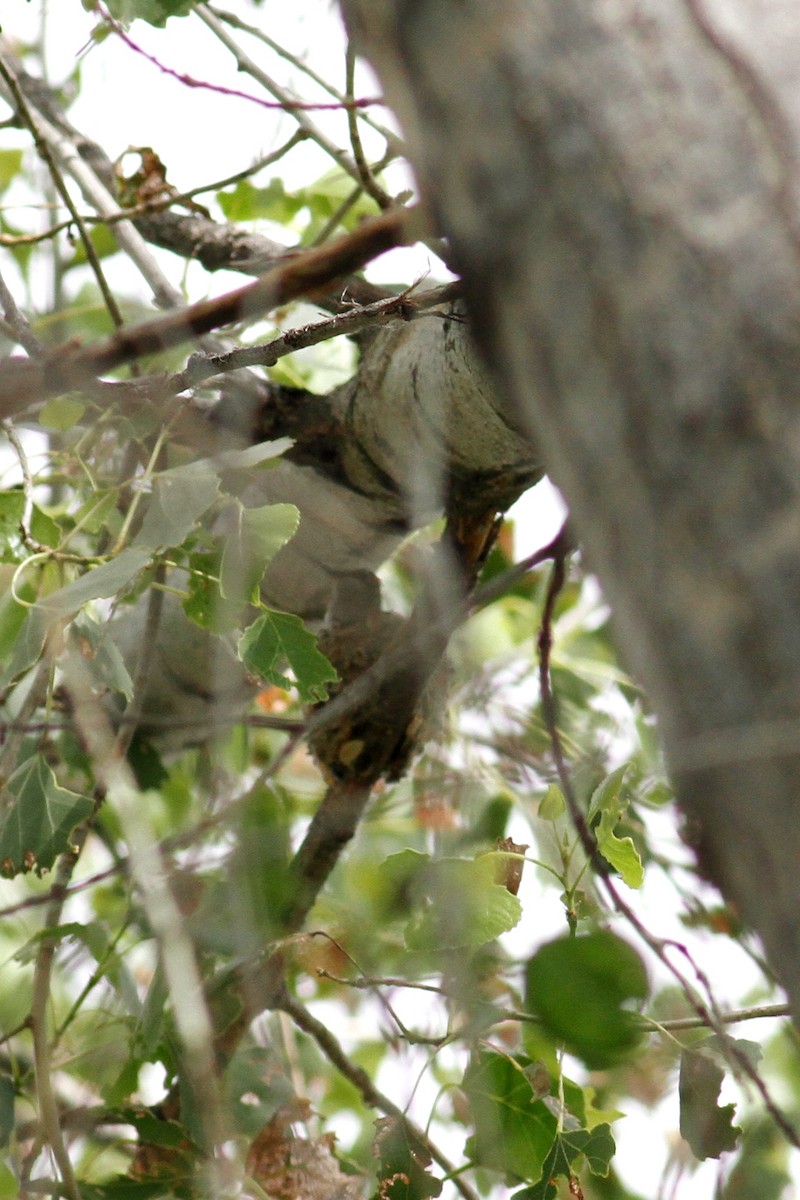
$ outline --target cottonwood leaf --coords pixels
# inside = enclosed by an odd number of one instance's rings
[[[379,1161],[378,1178],[378,1187],[373,1200],[427,1200],[440,1194],[443,1182],[431,1175],[428,1170],[431,1163],[430,1155],[421,1142],[416,1139],[403,1121],[395,1117],[383,1117],[375,1121],[376,1135],[372,1151]]]
[[[28,554],[22,546],[22,533],[21,524],[25,509],[25,498],[21,490],[13,489],[0,494],[0,560],[17,562]],[[58,524],[37,506],[33,505],[30,516],[30,531],[35,540],[45,545],[55,548],[60,542],[62,534]]]
[[[622,802],[620,798],[621,789],[629,764],[624,764],[613,771],[601,781],[594,791],[590,800],[587,816],[587,821],[591,823],[600,813],[613,813],[617,821],[627,806],[627,802]]]
[[[7,663],[0,676],[0,688],[4,686],[21,675],[35,664],[42,654],[50,622],[40,610],[33,608],[27,610],[18,626],[16,637],[12,638],[14,627],[18,621],[19,616],[18,607],[12,597],[7,608],[4,602],[0,614],[0,631],[2,635],[2,643],[9,657]]]
[[[628,800],[622,790],[629,764],[624,764],[608,775],[594,791],[590,802],[587,818],[590,823],[600,816],[595,832],[598,848],[603,857],[617,870],[625,883],[632,888],[640,888],[644,879],[644,869],[638,852],[631,837],[620,838],[615,834],[615,829],[628,807]]]
[[[182,16],[187,15],[195,0],[109,0],[108,7],[111,15],[124,24],[128,24],[135,19],[142,19],[157,27],[163,27],[170,16]]]
[[[0,598],[0,663],[13,658],[17,649],[20,633],[31,610],[16,598],[9,589]],[[23,580],[17,590],[17,595],[23,600],[30,602],[35,599],[35,590]]]
[[[640,888],[644,880],[644,868],[639,854],[630,836],[619,838],[604,816],[595,832],[598,849],[602,856],[615,868],[626,885],[634,889]]]
[[[85,403],[73,395],[68,394],[61,396],[53,397],[46,402],[38,414],[38,421],[44,428],[60,432],[66,432],[80,421],[86,409]]]
[[[315,637],[305,627],[302,621],[294,615],[268,610],[243,632],[238,645],[238,654],[248,671],[279,687],[292,688],[293,682],[284,672],[284,665],[292,670],[301,699],[308,703],[320,702],[328,697],[327,685],[338,680],[337,673],[327,658],[318,650]]]
[[[34,869],[38,875],[51,867],[57,856],[69,848],[69,836],[77,825],[91,814],[93,806],[91,799],[61,787],[42,755],[34,755],[23,763],[13,774],[5,785],[2,816],[0,820],[0,872],[7,877]]]
[[[592,1068],[608,1067],[626,1058],[641,1039],[642,1029],[635,1015],[624,1006],[631,1002],[645,999],[648,993],[647,977],[642,960],[632,947],[607,930],[574,937],[563,937],[544,945],[529,961],[526,972],[526,1008],[537,1016],[555,1039],[565,1042],[568,1049]]]
[[[475,859],[443,858],[430,862],[420,878],[420,889],[424,892],[425,904],[423,911],[412,918],[406,930],[406,944],[412,949],[475,947],[490,941],[514,927],[522,915],[521,901],[497,880],[499,855],[489,852]]]
[[[56,926],[40,929],[17,950],[14,957],[17,962],[24,963],[33,961],[43,940],[56,942],[71,937],[84,942],[98,959],[102,950],[108,943],[107,936],[98,923],[92,921],[87,927],[77,922],[70,922]]]
[[[557,1118],[543,1101],[535,1097],[525,1069],[531,1065],[529,1060],[483,1051],[475,1054],[468,1067],[461,1086],[467,1097],[475,1134],[467,1142],[466,1152],[476,1165],[487,1167],[523,1180],[539,1179],[557,1129]]]
[[[135,544],[154,550],[180,546],[215,501],[219,493],[219,476],[206,460],[188,466],[165,472],[156,479],[142,526],[135,540]]]
[[[161,1120],[145,1109],[125,1108],[109,1114],[109,1118],[116,1120],[122,1125],[130,1125],[135,1128],[141,1140],[151,1145],[176,1148],[187,1143],[190,1137],[185,1127],[173,1120]]]
[[[143,546],[133,546],[125,549],[113,559],[90,569],[78,578],[39,601],[37,607],[52,618],[65,618],[80,610],[85,604],[92,600],[112,597],[128,586],[150,561],[152,556],[151,550]]]
[[[91,620],[78,617],[70,627],[70,636],[82,657],[87,661],[94,681],[102,687],[121,694],[125,699],[130,700],[133,695],[133,683],[118,646],[114,639],[109,634],[107,626],[102,626]]]
[[[556,820],[566,812],[566,802],[560,788],[556,784],[551,784],[539,804],[537,815],[544,820]]]
[[[741,1131],[739,1127],[733,1125],[735,1104],[718,1106],[719,1091],[725,1074],[724,1070],[710,1053],[695,1049],[685,1048],[681,1055],[679,1079],[680,1131],[697,1159],[718,1158],[722,1152],[734,1149]]]
[[[590,1170],[595,1175],[607,1176],[616,1147],[609,1125],[603,1124],[592,1130],[581,1129],[557,1133],[543,1164],[541,1177],[537,1183],[514,1194],[511,1200],[551,1200],[558,1193],[554,1181],[559,1176],[570,1178],[574,1173],[579,1160],[584,1157]]]
[[[298,509],[292,504],[276,504],[246,509],[237,500],[227,512],[227,526],[221,565],[221,594],[227,599],[241,605],[251,601],[266,568],[280,548],[287,543],[297,530],[300,517]]]

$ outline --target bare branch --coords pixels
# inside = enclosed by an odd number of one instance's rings
[[[410,240],[413,235],[415,210],[400,210],[375,218],[333,244],[297,255],[254,282],[216,299],[199,302],[182,310],[118,332],[102,344],[86,347],[63,346],[37,363],[20,359],[6,360],[0,382],[0,416],[9,416],[45,397],[74,388],[105,372],[143,356],[183,343],[229,323],[258,316],[278,306],[328,287],[334,279],[344,279],[380,253]]]

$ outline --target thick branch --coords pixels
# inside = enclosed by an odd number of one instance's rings
[[[227,324],[255,317],[299,297],[313,297],[318,290],[325,289],[333,280],[345,278],[374,257],[409,240],[410,214],[406,209],[376,217],[336,242],[296,255],[257,280],[223,296],[198,303],[131,328],[122,329],[98,345],[75,348],[68,345],[50,353],[39,362],[22,359],[6,360],[0,379],[0,417],[14,415],[41,398],[77,387],[108,371],[149,354],[184,343]]]
[[[467,287],[474,329],[506,395],[529,421],[613,608],[621,649],[646,686],[657,711],[702,862],[764,938],[770,960],[789,989],[796,1021],[800,1022],[800,956],[797,945],[800,761],[796,742],[781,751],[767,738],[754,758],[752,728],[786,729],[800,722],[800,457],[797,432],[800,409],[800,251],[797,162],[800,155],[800,33],[795,5],[787,0],[620,0],[554,0],[533,7],[510,0],[488,7],[477,0],[422,0],[411,7],[392,0],[346,0],[345,9],[404,125],[419,178],[450,239]]]

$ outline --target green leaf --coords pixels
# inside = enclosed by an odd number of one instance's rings
[[[14,955],[15,961],[23,964],[33,961],[37,955],[39,946],[43,940],[59,942],[71,937],[84,942],[88,945],[92,940],[97,945],[97,939],[90,931],[88,926],[84,926],[77,922],[69,922],[61,925],[40,929],[19,948]],[[90,923],[95,926],[95,931],[99,928],[96,923]]]
[[[25,504],[24,496],[20,490],[12,490],[0,494],[0,559],[16,562],[29,553],[22,546],[22,534],[21,525]],[[42,544],[53,547],[57,546],[61,539],[61,531],[55,521],[34,504],[30,519],[32,536]]]
[[[587,1066],[598,1069],[610,1066],[626,1058],[639,1042],[643,1032],[635,1015],[623,1006],[631,1002],[645,999],[648,993],[647,977],[641,958],[629,945],[607,930],[574,937],[563,937],[544,945],[529,961],[526,973],[526,1008],[539,1018],[554,1038],[565,1043],[568,1050],[583,1059]]]
[[[0,598],[0,663],[6,662],[13,654],[16,649],[20,633],[27,617],[31,610],[17,601],[9,588]],[[35,590],[23,580],[17,590],[21,598],[27,601],[32,601],[35,597]]]
[[[239,180],[232,190],[218,192],[216,197],[224,214],[228,221],[270,220],[286,226],[305,205],[305,200],[302,195],[298,196],[287,193],[282,179],[274,177],[265,187],[258,187],[249,180]]]
[[[34,505],[31,514],[31,533],[34,539],[43,545],[54,548],[58,547],[62,538],[62,531],[57,523],[46,513],[41,510],[38,506]]]
[[[70,638],[76,643],[83,658],[88,664],[94,681],[100,685],[102,689],[120,693],[127,701],[133,698],[133,683],[116,642],[110,635],[106,625],[100,625],[86,617],[78,617],[71,625],[69,630]]]
[[[185,1128],[175,1120],[160,1120],[144,1109],[124,1108],[109,1116],[119,1120],[119,1124],[134,1126],[142,1141],[152,1145],[166,1147],[178,1147],[185,1144],[188,1136]]]
[[[95,599],[115,596],[127,586],[151,560],[151,550],[142,546],[133,546],[124,550],[114,558],[86,572],[78,578],[39,601],[37,607],[53,618],[67,617],[78,611],[88,602]]]
[[[118,493],[117,489],[95,489],[88,500],[75,512],[75,523],[88,534],[95,535],[106,529],[115,534],[120,531],[122,518],[117,509]]]
[[[567,1178],[574,1176],[579,1159],[585,1158],[591,1172],[596,1175],[607,1176],[616,1147],[608,1124],[603,1124],[590,1131],[582,1129],[568,1131],[564,1130],[557,1133],[550,1150],[543,1164],[541,1177],[535,1185],[515,1193],[511,1200],[551,1200],[556,1194],[555,1179],[560,1176]]]
[[[229,512],[230,524],[226,535],[221,566],[221,592],[223,597],[241,605],[251,601],[267,566],[278,551],[295,534],[299,521],[299,511],[292,504],[276,504],[246,510],[237,500]]]
[[[169,991],[161,959],[157,963],[141,1008],[135,1032],[135,1042],[137,1047],[146,1058],[154,1054],[163,1034],[169,997]]]
[[[379,1160],[377,1197],[381,1200],[427,1200],[440,1194],[443,1183],[431,1175],[427,1169],[432,1161],[424,1145],[413,1137],[405,1122],[395,1117],[383,1117],[375,1121],[377,1131],[374,1144],[374,1154]]]
[[[17,1177],[5,1162],[0,1162],[0,1200],[18,1200],[19,1194],[19,1181]]]
[[[10,682],[16,679],[36,663],[42,654],[49,623],[38,610],[27,610],[15,641],[8,647],[10,656],[0,675],[0,687],[6,686]],[[12,609],[5,611],[3,615],[9,617],[9,628],[3,623],[3,643],[8,644],[8,635],[11,631],[16,615]]]
[[[11,490],[0,493],[0,544],[4,552],[8,550],[9,546],[18,544],[21,537],[20,524],[24,509],[24,496],[20,490]]]
[[[593,792],[587,814],[587,822],[592,823],[600,813],[612,813],[617,821],[628,805],[620,800],[621,789],[629,764],[626,763],[616,769],[603,779]]]
[[[425,905],[421,913],[413,916],[406,929],[406,944],[412,949],[476,947],[492,940],[515,926],[523,913],[520,901],[497,879],[499,855],[489,853],[472,860],[456,858],[442,858],[429,863],[417,884],[424,891]]]
[[[65,432],[69,430],[81,420],[86,409],[86,404],[73,395],[67,394],[63,396],[53,397],[46,402],[40,411],[38,419],[41,425],[56,432]]]
[[[180,546],[218,496],[220,478],[206,460],[163,473],[156,479],[141,530],[135,540],[135,544],[147,547],[152,550]]]
[[[467,1069],[461,1086],[467,1097],[475,1134],[467,1141],[467,1153],[477,1165],[487,1167],[522,1180],[538,1179],[557,1130],[557,1119],[542,1100],[535,1097],[526,1073],[531,1061],[522,1057],[514,1058],[482,1050],[474,1056]]]
[[[14,180],[20,171],[22,163],[23,153],[21,149],[13,149],[5,148],[0,151],[0,195],[4,192]]]
[[[15,1103],[15,1089],[13,1080],[3,1073],[0,1077],[0,1146],[6,1146],[15,1127],[14,1107]]]
[[[189,14],[195,0],[109,0],[108,8],[112,16],[127,25],[135,19],[142,19],[157,27],[163,27],[170,16],[183,16]]]
[[[57,856],[69,848],[69,837],[76,826],[90,815],[93,805],[90,799],[61,787],[43,756],[35,755],[25,761],[14,773],[5,786],[3,798],[3,812],[0,818],[0,874],[8,876],[33,869],[39,874],[51,867]]]
[[[285,663],[293,672],[301,699],[307,703],[320,702],[328,697],[327,685],[336,681],[338,676],[327,658],[318,650],[315,637],[306,629],[302,621],[296,616],[268,610],[243,632],[238,645],[238,654],[248,671],[279,687],[292,687],[292,682],[281,669]]]
[[[540,819],[554,821],[566,813],[566,801],[560,788],[556,784],[551,784],[539,804],[538,815]]]
[[[596,831],[598,848],[603,857],[616,869],[627,886],[636,889],[642,886],[644,879],[644,867],[631,837],[620,838],[611,830],[605,827],[605,818]]]
[[[644,880],[644,867],[631,837],[619,838],[614,830],[628,808],[628,801],[622,790],[624,780],[629,764],[624,764],[608,775],[595,790],[590,802],[587,818],[590,823],[600,816],[595,831],[599,852],[619,873],[625,883],[632,888],[640,888]]]
[[[703,1049],[685,1048],[681,1053],[679,1080],[680,1131],[697,1159],[718,1158],[721,1153],[735,1149],[741,1130],[733,1124],[735,1104],[719,1106],[717,1102],[725,1071],[712,1054]]]

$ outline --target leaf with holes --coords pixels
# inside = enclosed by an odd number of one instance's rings
[[[679,1080],[680,1131],[697,1159],[719,1158],[720,1154],[735,1148],[741,1131],[733,1122],[735,1104],[719,1106],[718,1099],[725,1072],[713,1052],[702,1045],[698,1048],[685,1048],[681,1053]]]
[[[373,1200],[427,1200],[440,1194],[443,1183],[428,1172],[432,1160],[426,1148],[412,1134],[405,1122],[395,1117],[383,1117],[375,1121],[376,1133],[373,1149],[375,1157],[379,1160],[378,1177],[378,1188]]]
[[[328,697],[327,685],[336,681],[338,677],[329,660],[318,650],[315,637],[306,629],[302,621],[293,615],[268,610],[244,631],[238,645],[238,656],[250,672],[279,687],[290,688],[294,682],[283,672],[286,665],[293,673],[301,699],[305,702],[320,702]]]
[[[0,821],[0,873],[9,876],[32,870],[39,874],[51,867],[57,856],[68,849],[70,835],[77,825],[89,816],[93,808],[92,801],[86,797],[61,787],[43,756],[35,755],[25,761],[12,775],[4,789],[2,817]]]
[[[561,1130],[556,1136],[543,1164],[541,1177],[535,1185],[515,1193],[512,1200],[553,1200],[557,1193],[555,1181],[560,1175],[570,1180],[581,1160],[585,1159],[590,1171],[596,1175],[607,1176],[616,1147],[608,1124],[602,1124],[593,1129]]]

